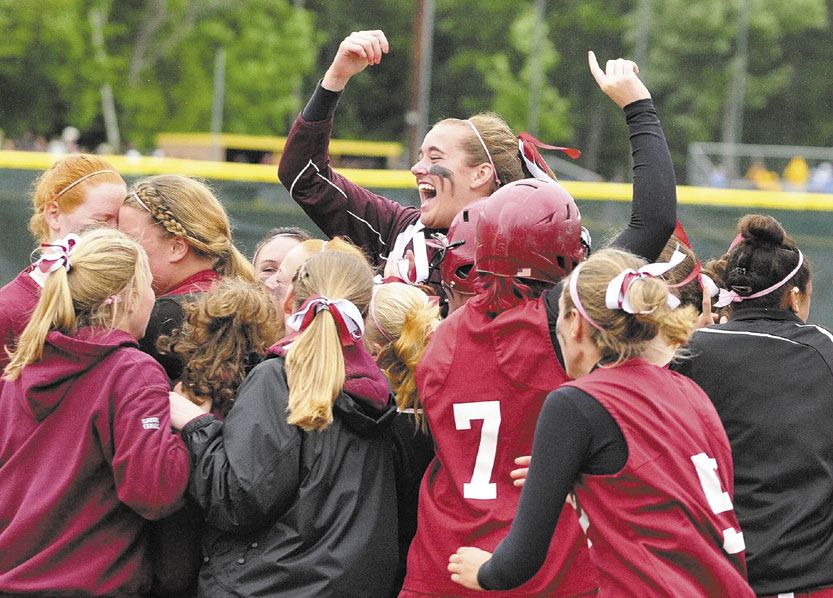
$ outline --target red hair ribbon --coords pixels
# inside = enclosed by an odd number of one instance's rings
[[[298,311],[291,315],[287,323],[288,327],[299,332],[305,330],[313,321],[317,313],[325,309],[329,310],[334,319],[342,347],[352,345],[363,336],[364,328],[363,320],[357,307],[347,299],[332,300],[319,295],[310,295]]]
[[[691,249],[691,245],[687,236],[679,219],[674,230],[673,235],[678,239],[689,249]]]
[[[580,151],[576,149],[546,144],[537,139],[528,132],[522,131],[519,135],[519,148],[521,155],[525,162],[530,173],[536,178],[547,179],[552,178],[547,175],[547,165],[537,148],[554,150],[563,152],[573,159],[577,159],[581,155]]]

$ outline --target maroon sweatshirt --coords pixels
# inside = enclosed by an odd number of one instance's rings
[[[15,340],[20,336],[37,304],[40,293],[40,287],[28,273],[32,270],[32,265],[24,270],[16,277],[0,289],[0,372],[8,364],[9,360],[4,346],[12,347]]]
[[[42,359],[23,368],[18,380],[0,382],[0,592],[56,596],[137,595],[147,591],[150,579],[145,560],[145,520],[163,518],[181,506],[188,478],[188,452],[180,439],[171,432],[167,379],[161,367],[152,358],[138,350],[136,341],[126,332],[84,327],[71,337],[55,331],[48,334]]]

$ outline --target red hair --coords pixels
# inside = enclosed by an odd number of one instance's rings
[[[35,183],[33,198],[34,213],[30,219],[29,228],[36,239],[41,242],[49,242],[49,230],[45,217],[46,208],[53,200],[57,201],[59,209],[65,213],[71,213],[84,202],[86,188],[104,183],[125,185],[124,181],[109,162],[97,156],[89,154],[72,154],[56,162],[42,173]],[[69,187],[91,173],[99,173],[71,187]]]

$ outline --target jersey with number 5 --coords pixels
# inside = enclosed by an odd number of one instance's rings
[[[410,548],[403,597],[418,592],[447,596],[482,596],[451,581],[447,571],[448,557],[461,546],[475,546],[491,552],[507,534],[514,517],[520,494],[509,474],[516,466],[513,459],[530,453],[538,415],[548,393],[568,379],[555,356],[542,301],[534,301],[506,311],[492,321],[468,305],[455,312],[438,327],[417,369],[418,390],[438,452],[422,481],[419,498],[417,532]],[[512,592],[493,592],[500,596],[572,596],[599,586],[574,509],[564,507],[543,569],[527,583]]]
[[[695,382],[676,373],[636,358],[613,368],[600,368],[566,385],[577,387],[596,399],[616,419],[628,446],[628,459],[622,471],[611,475],[583,475],[574,487],[583,526],[592,545],[590,552],[600,576],[600,595],[676,596],[697,597],[713,596],[754,597],[746,579],[743,537],[732,506],[733,477],[731,448],[713,404]]]

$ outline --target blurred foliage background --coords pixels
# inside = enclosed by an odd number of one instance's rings
[[[341,39],[355,29],[378,28],[386,31],[392,50],[381,64],[356,77],[347,88],[335,124],[334,136],[408,142],[407,114],[413,97],[418,0],[0,0],[0,128],[9,139],[26,134],[52,137],[69,124],[81,130],[81,144],[91,150],[106,138],[101,96],[102,85],[111,86],[122,146],[151,152],[157,132],[210,130],[216,52],[222,48],[226,56],[223,132],[283,135],[328,65]],[[539,136],[543,141],[582,148],[581,165],[610,179],[629,178],[626,132],[617,109],[598,89],[587,69],[586,50],[593,49],[600,58],[639,57],[641,72],[651,90],[669,140],[680,180],[684,180],[687,146],[694,141],[722,141],[731,103],[732,73],[738,59],[739,29],[745,13],[747,24],[741,143],[833,147],[833,33],[830,16],[833,0],[548,0],[543,3],[545,42],[534,44],[535,0],[436,0],[429,121],[487,110],[501,112],[516,131],[527,128],[530,81],[537,71],[542,73]]]

